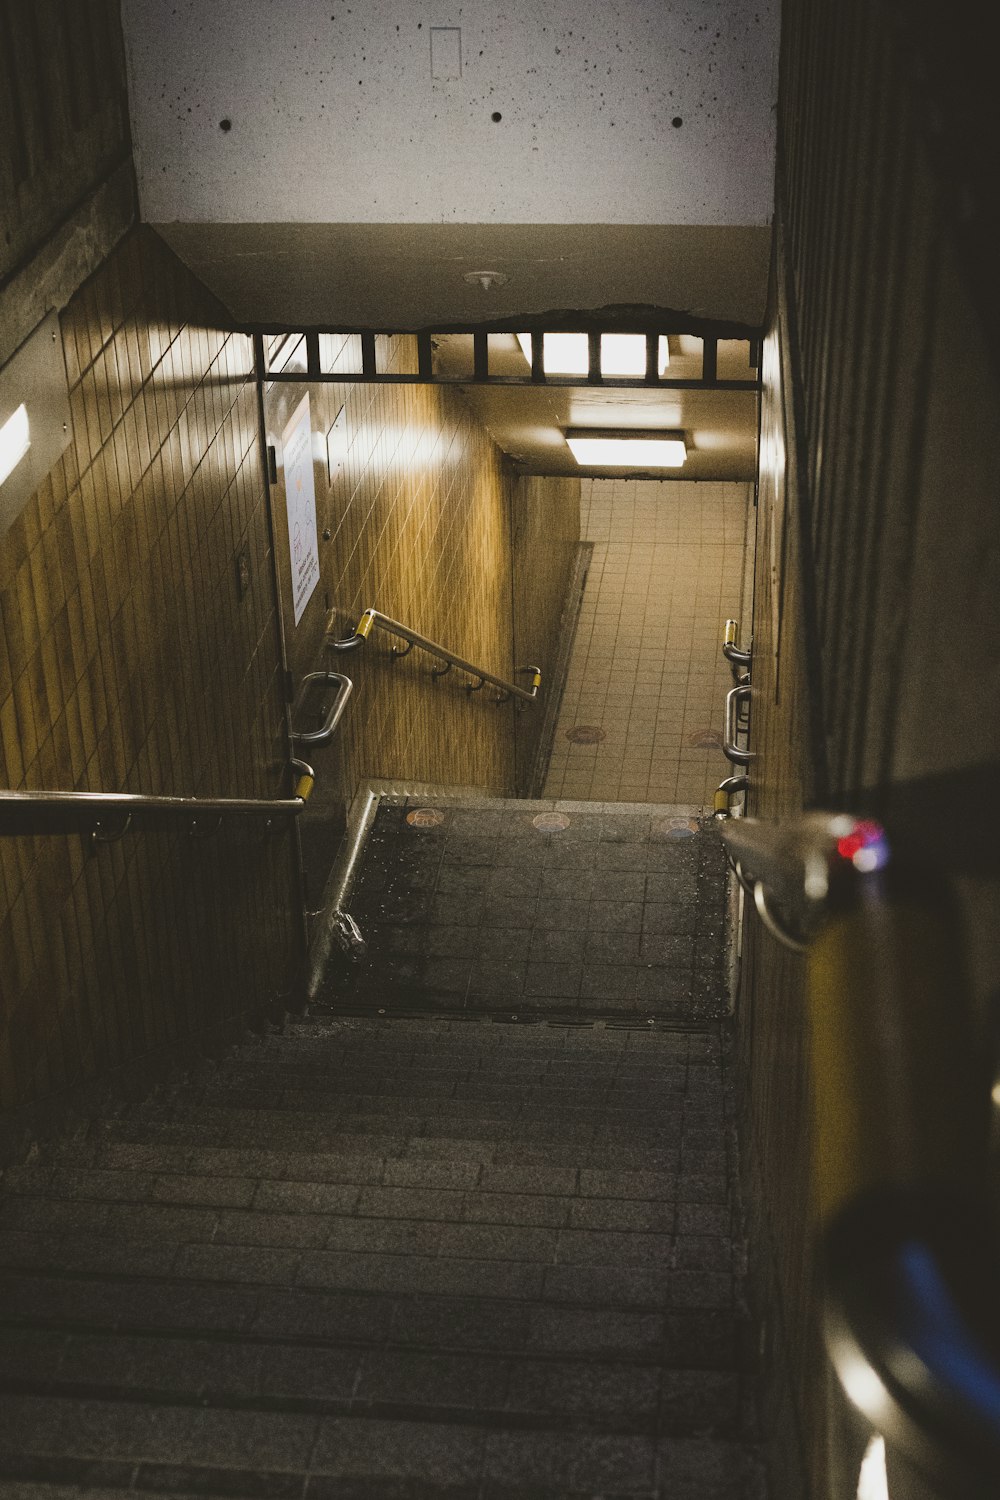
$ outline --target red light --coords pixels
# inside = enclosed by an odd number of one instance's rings
[[[884,831],[878,823],[870,821],[864,821],[858,823],[850,834],[839,839],[836,846],[838,854],[846,860],[851,861],[861,850],[884,841]]]

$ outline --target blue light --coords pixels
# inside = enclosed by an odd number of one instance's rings
[[[913,1329],[912,1347],[929,1371],[946,1385],[962,1403],[968,1406],[1000,1436],[1000,1370],[965,1322],[931,1254],[924,1245],[913,1242],[902,1247],[900,1255],[904,1294]]]

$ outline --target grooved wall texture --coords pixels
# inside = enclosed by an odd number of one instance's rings
[[[486,430],[459,393],[439,386],[344,384],[309,385],[321,578],[296,627],[293,620],[280,436],[305,387],[272,385],[266,400],[267,437],[279,448],[276,535],[289,661],[295,679],[323,664],[323,638],[329,620],[340,636],[350,636],[364,608],[373,607],[450,648],[465,659],[508,680],[516,666],[511,643],[544,668],[544,691],[554,691],[550,670],[579,531],[579,483],[515,478]],[[334,745],[313,755],[320,778],[311,824],[333,797],[349,801],[366,778],[380,778],[475,786],[501,795],[515,792],[515,769],[528,767],[542,721],[541,706],[519,712],[512,702],[499,706],[491,689],[467,693],[469,678],[456,670],[436,681],[430,672],[440,662],[416,648],[402,660],[392,657],[393,638],[376,630],[359,652],[328,656],[325,664],[350,676],[356,687]],[[400,336],[379,349],[379,368],[402,373],[415,367],[415,339]],[[359,340],[351,336],[323,354],[333,373],[360,368]],[[335,423],[331,461],[326,439]]]
[[[150,230],[133,231],[61,316],[74,441],[0,543],[0,775],[5,786],[205,795],[277,796],[285,789],[284,711],[269,539],[249,338],[218,331],[206,296]],[[288,832],[269,839],[255,823],[195,840],[184,830],[131,834],[91,855],[81,835],[0,838],[0,1102],[30,1125],[32,1107],[127,1064],[140,1079],[143,1064],[177,1048],[234,1033],[288,984],[299,945],[292,840]],[[250,587],[240,598],[235,557],[246,548]]]
[[[46,239],[69,211],[130,154],[130,136],[119,4],[109,0],[0,0],[0,283]]]
[[[991,637],[1000,572],[995,503],[1000,484],[998,372],[962,272],[969,227],[949,220],[952,175],[940,143],[921,134],[935,111],[912,85],[914,36],[903,7],[798,0],[785,4],[779,118],[777,247],[764,369],[753,668],[754,691],[750,813],[769,818],[832,801],[897,815],[897,826],[951,881],[963,909],[975,998],[984,1005],[1000,979],[996,938],[1000,893],[985,818],[964,816],[962,786],[991,784],[1000,752],[995,704],[1000,682],[997,655],[973,647]],[[809,1042],[800,963],[751,921],[747,925],[739,1019],[750,1131],[754,1227],[780,1308],[771,1325],[786,1332],[794,1410],[786,1392],[774,1392],[771,1415],[783,1464],[774,1492],[794,1497],[797,1428],[811,1495],[823,1500],[854,1493],[865,1435],[848,1415],[820,1348],[818,1280],[811,1225]],[[954,994],[940,1000],[940,1034],[954,1025]],[[919,60],[932,94],[939,88],[936,56]]]
[[[542,668],[543,682],[539,707],[515,714],[516,754],[516,787],[523,794],[530,785],[544,715],[551,707],[551,699],[563,686],[555,677],[561,625],[567,632],[576,621],[564,618],[567,610],[577,611],[578,598],[568,598],[581,535],[581,481],[575,478],[520,476],[514,481],[512,499],[514,648],[516,665],[535,664]],[[521,678],[524,684],[530,686],[530,678]]]
[[[768,1311],[770,1378],[764,1388],[765,1422],[772,1437],[773,1490],[789,1500],[803,1495],[801,1436],[816,1443],[825,1429],[824,1386],[818,1375],[825,1363],[816,1311],[820,1291],[812,1250],[815,1223],[810,1202],[812,1127],[810,1066],[805,1006],[803,958],[776,944],[745,903],[743,924],[742,992],[738,1015],[750,1183],[746,1198],[758,1251],[753,1261],[758,1305]],[[786,420],[790,388],[781,364],[789,356],[782,319],[776,310],[761,353],[763,382],[754,597],[752,746],[758,759],[747,769],[751,781],[750,812],[761,819],[793,816],[816,795],[815,768],[810,752],[802,577],[796,563],[800,538],[794,426]]]

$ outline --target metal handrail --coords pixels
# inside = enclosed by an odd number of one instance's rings
[[[353,688],[353,681],[343,674],[329,671],[317,671],[305,675],[302,679],[291,712],[292,729],[291,736],[296,743],[320,747],[330,742],[342,717]],[[294,726],[310,692],[316,684],[336,687],[336,691],[328,708],[322,726],[312,731],[297,731]]]
[[[935,1480],[935,1492],[965,1500],[1000,1494],[1000,1302],[995,1281],[1000,1248],[987,1206],[990,1076],[977,1040],[976,1010],[963,976],[961,928],[942,883],[901,856],[880,822],[818,811],[781,824],[739,818],[718,824],[726,848],[761,915],[784,942],[790,923],[805,937],[794,944],[804,950],[812,1067],[814,1182],[824,1270],[824,1326],[830,1360],[848,1397],[899,1452]]]
[[[730,803],[730,798],[747,792],[749,788],[749,781],[746,775],[733,774],[727,777],[720,783],[714,795],[714,816],[721,818],[731,816]]]
[[[722,653],[726,660],[735,667],[740,666],[750,668],[753,652],[748,648],[741,648],[736,644],[739,630],[739,624],[736,620],[728,619],[725,625]]]
[[[749,683],[739,683],[727,692],[725,707],[725,726],[722,749],[724,753],[731,763],[743,766],[749,765],[755,757],[753,751],[741,749],[736,742],[739,729],[738,723],[739,705],[742,699],[750,700],[751,688]]]
[[[512,696],[529,703],[536,702],[541,682],[541,668],[531,665],[514,669],[518,675],[531,674],[533,679],[530,691],[478,667],[413,629],[390,618],[374,608],[368,608],[362,614],[352,636],[342,639],[327,638],[328,649],[341,653],[359,650],[375,627],[406,642],[404,650],[393,649],[394,656],[405,656],[415,646],[446,663],[444,669],[434,669],[434,676],[443,676],[454,667],[476,679],[476,684],[466,684],[468,692],[480,691],[487,682],[499,689],[501,695],[496,701],[505,702]]]
[[[150,827],[176,826],[178,818],[191,818],[190,832],[203,834],[198,821],[214,817],[217,827],[228,817],[294,817],[300,815],[314,787],[314,772],[306,762],[295,759],[291,763],[296,779],[293,798],[208,798],[122,793],[43,790],[0,790],[0,836],[22,836],[37,833],[75,832],[89,827],[94,842],[113,842],[137,826]],[[121,826],[107,826],[114,818],[121,818]]]

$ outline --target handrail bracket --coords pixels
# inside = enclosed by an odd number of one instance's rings
[[[368,608],[362,614],[352,635],[342,638],[329,635],[326,642],[328,649],[338,654],[360,649],[375,627],[405,643],[402,647],[394,642],[389,650],[393,660],[408,655],[415,645],[443,664],[431,668],[431,676],[436,679],[445,677],[454,667],[472,679],[466,685],[467,694],[476,693],[489,684],[498,690],[493,702],[504,703],[514,696],[522,703],[533,703],[538,697],[542,676],[540,668],[534,665],[516,668],[514,675],[530,675],[533,681],[529,690],[470,663],[438,642],[432,640],[410,627],[385,615],[373,608]]]

